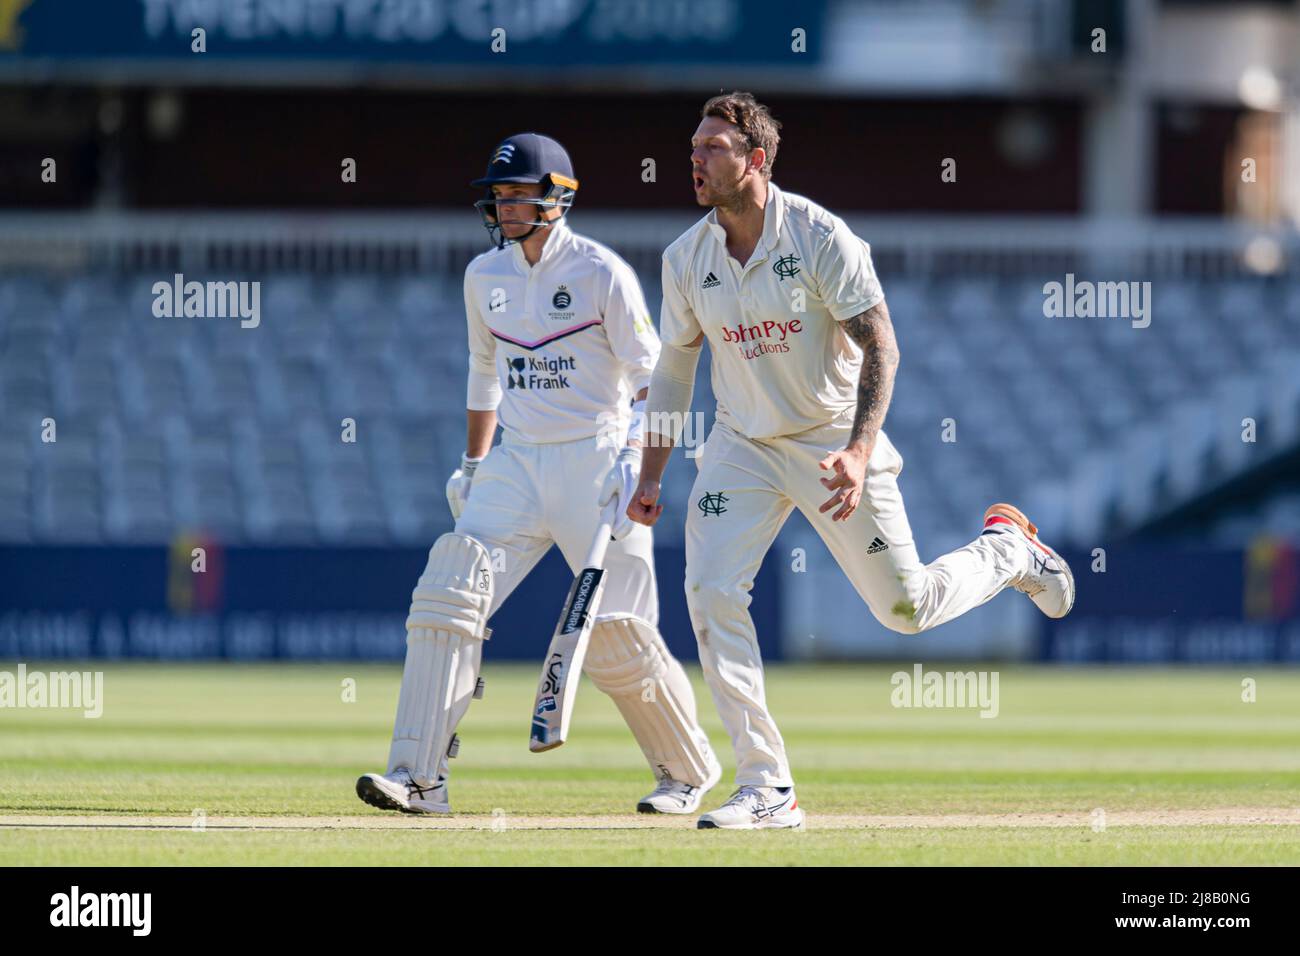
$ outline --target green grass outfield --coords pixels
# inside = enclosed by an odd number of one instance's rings
[[[31,664],[27,671],[104,669],[104,712],[98,720],[70,711],[0,708],[0,865],[254,864],[806,864],[1300,864],[1300,672],[1248,666],[1221,670],[1000,668],[1000,714],[983,720],[975,710],[894,709],[890,702],[892,665],[777,666],[769,669],[768,697],[786,738],[808,824],[804,832],[697,832],[689,819],[640,816],[632,807],[654,783],[613,705],[589,683],[582,688],[570,744],[541,756],[527,751],[528,718],[537,668],[489,663],[485,699],[474,703],[461,730],[462,754],[452,765],[452,819],[385,814],[360,803],[352,789],[358,774],[384,767],[400,675],[399,667],[354,664],[278,665]],[[731,790],[731,750],[696,670],[697,697],[706,727],[728,770],[721,786],[706,798],[705,808],[719,804]],[[1256,680],[1258,702],[1241,702],[1242,679]],[[343,701],[344,680],[355,680],[356,702]]]

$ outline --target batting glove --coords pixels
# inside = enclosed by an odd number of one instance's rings
[[[460,467],[453,472],[446,485],[446,493],[450,510],[454,519],[459,519],[469,496],[472,482],[476,469],[482,458],[470,458],[466,455],[462,454]]]
[[[623,539],[636,525],[625,511],[637,487],[641,464],[641,447],[629,446],[621,450],[614,464],[603,483],[598,503],[602,509],[612,501],[614,502],[614,523],[611,530],[611,536],[616,540]]]

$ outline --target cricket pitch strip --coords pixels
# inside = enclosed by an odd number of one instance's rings
[[[382,830],[405,829],[430,830],[641,830],[694,828],[696,816],[637,815],[563,816],[516,815],[507,811],[491,814],[464,814],[444,817],[421,815],[294,816],[208,816],[204,818],[118,815],[0,815],[0,829],[175,830],[250,831],[265,830]],[[1020,828],[1090,828],[1098,821],[1091,812],[908,815],[808,814],[805,829],[854,830]],[[1300,826],[1300,808],[1216,808],[1192,809],[1106,811],[1104,827],[1267,826]]]

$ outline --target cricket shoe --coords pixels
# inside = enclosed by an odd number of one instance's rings
[[[1029,544],[1030,558],[1029,569],[1010,585],[1027,595],[1048,618],[1062,618],[1071,610],[1075,600],[1075,582],[1068,564],[1053,550],[1038,539],[1036,526],[1021,512],[1011,504],[999,503],[989,507],[985,513],[983,534],[1018,534]]]
[[[406,768],[400,768],[387,775],[369,773],[359,777],[356,786],[356,793],[364,802],[380,809],[416,813],[449,814],[450,810],[446,778],[441,775],[433,787],[422,788],[417,785]]]
[[[636,808],[639,813],[692,814],[696,812],[705,793],[714,787],[720,779],[722,771],[721,765],[715,759],[711,766],[707,780],[699,787],[676,780],[665,774],[660,780],[654,791],[640,800]]]
[[[799,808],[793,787],[782,788],[741,786],[722,807],[701,815],[697,824],[698,829],[734,829],[801,828],[804,821],[803,811]]]

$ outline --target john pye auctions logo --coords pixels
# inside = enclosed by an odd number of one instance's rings
[[[722,326],[723,342],[739,343],[742,356],[747,360],[763,354],[789,352],[789,345],[785,339],[802,331],[802,321],[796,318],[786,322],[775,320],[767,320],[759,324],[752,325]],[[755,343],[747,347],[744,343]]]

